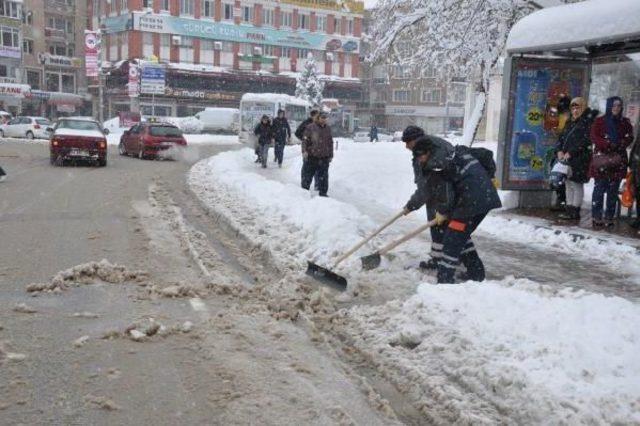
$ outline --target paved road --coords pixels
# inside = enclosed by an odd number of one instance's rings
[[[47,144],[0,140],[0,163],[10,176],[0,187],[0,409],[0,424],[213,424],[340,423],[354,417],[368,424],[394,424],[395,414],[381,410],[372,392],[363,392],[359,380],[319,341],[290,321],[276,321],[259,293],[251,300],[237,291],[208,291],[221,283],[249,290],[269,266],[261,264],[201,213],[184,184],[189,161],[144,161],[119,156],[111,149],[108,168],[49,166]],[[58,271],[102,258],[151,273],[142,283],[94,284],[69,289],[59,294],[41,294],[33,298],[24,290],[29,283],[46,282]],[[192,333],[179,332],[137,343],[122,336],[129,325],[151,319],[172,330],[190,320],[196,327]],[[159,297],[155,289],[174,285],[198,290],[173,299]],[[235,147],[200,146],[192,161]],[[36,313],[20,313],[13,308],[23,302]],[[112,330],[120,333],[115,339],[101,339]],[[89,336],[88,343],[73,345],[80,336]],[[90,312],[89,318],[76,317],[74,313]],[[194,262],[192,250],[198,250],[201,258]]]

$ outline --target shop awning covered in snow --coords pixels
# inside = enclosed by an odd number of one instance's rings
[[[514,25],[509,35],[506,48],[509,53],[540,52],[551,52],[584,47],[597,46],[621,42],[640,40],[640,0],[588,0],[588,1],[543,9],[526,16]]]

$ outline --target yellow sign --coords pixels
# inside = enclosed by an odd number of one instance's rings
[[[531,158],[530,163],[532,169],[536,171],[539,171],[543,169],[544,163],[541,157],[537,156],[535,156]]]
[[[527,113],[527,122],[532,126],[537,126],[541,125],[544,117],[543,112],[537,107],[531,107]]]

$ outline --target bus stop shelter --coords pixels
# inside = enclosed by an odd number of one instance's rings
[[[498,148],[498,175],[502,189],[519,191],[519,207],[546,207],[552,202],[553,194],[548,188],[547,182],[556,142],[568,114],[566,100],[579,96],[589,100],[590,106],[603,112],[606,98],[614,95],[621,96],[626,104],[624,114],[632,121],[636,134],[640,118],[640,0],[588,0],[583,2],[542,9],[525,17],[515,24],[509,34],[506,47],[507,55],[504,72]]]

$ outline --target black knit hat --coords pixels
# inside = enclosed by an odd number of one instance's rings
[[[402,141],[406,143],[407,142],[417,139],[424,136],[424,132],[421,128],[416,126],[410,125],[403,132],[402,137]]]
[[[414,157],[417,157],[430,152],[432,147],[431,141],[429,139],[423,138],[417,141],[412,151]]]

